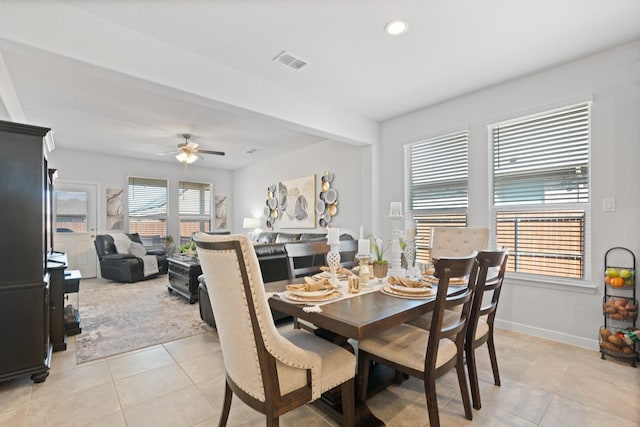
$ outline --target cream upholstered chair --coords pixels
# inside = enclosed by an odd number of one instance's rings
[[[345,426],[353,425],[354,397],[355,356],[347,350],[302,330],[291,330],[281,333],[276,329],[269,307],[256,254],[248,238],[241,235],[219,236],[197,233],[194,237],[217,327],[226,373],[225,397],[219,425],[225,426],[229,415],[233,393],[254,409],[266,415],[267,426],[278,426],[279,416],[297,407],[319,398],[322,393],[340,385]]]
[[[489,233],[489,229],[485,227],[472,228],[466,227],[433,227],[431,236],[432,244],[431,255],[432,259],[437,259],[441,257],[456,257],[467,256],[473,253],[476,253],[487,247]],[[431,324],[431,320],[432,313],[428,313],[410,321],[408,323],[428,330]],[[448,325],[458,316],[446,309],[443,324]]]
[[[373,337],[362,340],[358,343],[358,371],[362,381],[362,387],[359,391],[362,400],[366,398],[370,361],[374,361],[388,366],[399,372],[422,379],[424,384],[430,427],[440,426],[435,382],[437,378],[443,375],[453,368],[456,370],[466,418],[472,420],[472,412],[464,366],[464,344],[467,322],[476,281],[477,265],[475,253],[470,256],[458,258],[440,258],[436,263],[435,268],[439,281],[430,331],[410,325],[405,323],[383,331]],[[450,277],[458,277],[469,275],[468,287],[456,295],[447,297]],[[457,321],[445,327],[442,324],[445,308],[459,305],[463,307],[457,314]]]
[[[489,233],[489,229],[485,227],[471,228],[473,227],[434,227],[432,231],[431,258],[436,259],[442,257],[457,257],[466,256],[474,252],[477,252],[487,247]]]
[[[495,385],[500,385],[500,380],[494,343],[493,325],[506,269],[508,256],[506,249],[497,251],[482,251],[478,254],[477,259],[479,268],[475,292],[470,315],[465,344],[465,352],[474,409],[481,409],[481,403],[474,349],[487,342]],[[498,269],[498,274],[494,276],[491,271]]]

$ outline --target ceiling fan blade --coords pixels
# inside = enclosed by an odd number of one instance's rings
[[[225,154],[225,152],[209,150],[204,150],[198,149],[196,153],[209,154],[224,156]]]
[[[175,154],[176,154],[180,151],[178,150],[174,150],[170,151],[158,153],[155,153],[155,155],[160,156]]]

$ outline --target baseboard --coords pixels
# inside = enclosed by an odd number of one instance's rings
[[[496,318],[495,323],[496,327],[512,331],[567,344],[591,350],[599,351],[599,344],[597,339],[588,339],[581,337],[567,334],[552,330],[530,326],[514,322],[501,320]]]

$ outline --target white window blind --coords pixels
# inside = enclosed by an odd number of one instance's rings
[[[405,147],[405,199],[411,216],[416,223],[417,231],[416,236],[417,260],[431,263],[431,228],[437,226],[467,226],[468,190],[468,131],[463,131],[432,138],[409,145]]]
[[[493,204],[497,246],[506,246],[510,252],[508,270],[521,273],[580,279],[584,278],[589,223],[587,214],[589,199],[589,167],[590,104],[581,104],[535,116],[496,125],[491,129],[493,148]]]
[[[589,104],[578,106],[513,123],[497,125],[493,128],[494,154],[493,158],[494,172],[494,204],[498,206],[528,203],[546,204],[553,203],[580,203],[589,201],[588,171],[589,151]]]
[[[128,202],[129,228],[131,233],[139,233],[143,241],[146,246],[163,246],[166,233],[167,207],[167,180],[136,177],[128,177]]]
[[[180,242],[184,243],[190,240],[194,232],[201,231],[210,231],[211,221],[211,184],[180,181],[178,187],[178,200],[180,220]]]
[[[210,216],[211,212],[211,188],[210,184],[181,181],[179,183],[179,199],[178,197],[179,211],[180,215],[201,215]]]
[[[466,209],[468,205],[468,132],[464,131],[415,143],[408,146],[408,169],[408,206],[413,211],[418,211],[430,209]]]

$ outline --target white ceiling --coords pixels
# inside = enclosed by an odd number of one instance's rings
[[[38,1],[0,0],[0,118],[54,127],[57,148],[116,154],[152,160],[176,162],[172,156],[155,156],[181,143],[180,133],[192,133],[204,149],[227,151],[226,157],[206,155],[203,165],[230,170],[328,138],[355,144],[376,143],[378,122],[640,38],[640,0],[322,0],[266,0],[100,1],[96,0]],[[297,72],[271,60],[284,49],[310,63]],[[382,31],[385,24],[396,17],[409,21],[409,32],[393,38]],[[244,153],[249,148],[259,149],[254,155]]]

